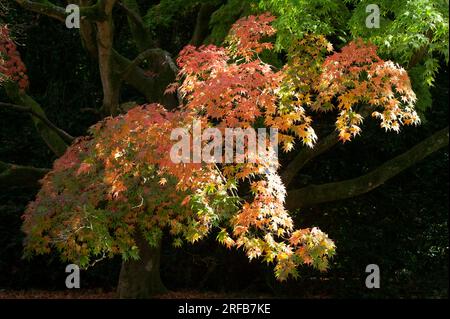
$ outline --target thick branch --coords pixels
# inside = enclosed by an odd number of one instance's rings
[[[25,93],[20,91],[16,83],[10,81],[3,84],[6,93],[10,100],[17,105],[22,106],[28,107],[35,113],[40,115],[40,117],[35,116],[31,116],[34,124],[37,131],[50,149],[58,156],[63,155],[67,147],[67,144],[65,140],[60,134],[62,132],[56,132],[47,125],[41,118],[46,118],[45,112],[37,102],[31,97]]]
[[[305,148],[300,151],[296,156],[286,167],[281,173],[281,177],[286,187],[288,187],[295,177],[304,166],[310,161],[316,157],[320,155],[334,146],[339,142],[338,134],[334,131],[320,140],[313,148]],[[370,107],[366,105],[360,108],[358,112],[363,118],[367,118],[370,114]]]
[[[415,164],[434,152],[448,145],[449,141],[449,129],[448,127],[439,131],[418,144],[406,152],[390,160],[369,173],[359,177],[341,182],[337,182],[320,185],[313,185],[298,189],[289,191],[286,204],[287,208],[291,210],[312,205],[354,197],[368,192],[378,187],[388,180]]]
[[[158,60],[162,60],[161,63],[165,64],[171,69],[174,74],[177,74],[178,69],[173,60],[168,52],[163,50],[159,48],[149,49],[139,54],[127,67],[123,73],[123,78],[127,78],[134,69],[138,67],[143,62],[148,59],[152,58]]]
[[[90,0],[79,0],[75,2],[80,6],[80,16],[87,19],[82,19],[80,32],[82,39],[84,45],[91,55],[95,54],[99,59],[99,65],[104,94],[103,105],[103,110],[110,114],[115,114],[117,110],[119,95],[118,81],[115,81],[111,63],[112,46],[113,38],[113,30],[112,11],[115,4],[116,0],[99,0],[92,6]],[[57,6],[46,0],[38,0],[34,1],[24,0],[14,0],[20,5],[28,10],[52,17],[60,21],[64,22],[67,15],[65,8]],[[91,21],[95,21],[97,28],[97,37],[95,38],[94,26]]]
[[[44,116],[36,112],[30,107],[13,104],[8,103],[0,102],[0,106],[9,108],[15,110],[28,113],[42,121],[48,127],[54,131],[63,139],[69,144],[73,142],[74,141],[74,137],[73,137],[69,134],[63,130],[59,128],[51,122]]]
[[[306,148],[301,150],[297,155],[286,167],[282,172],[281,177],[287,188],[299,171],[312,159],[318,156],[337,144],[339,140],[337,132],[333,132],[322,139],[312,148]]]
[[[222,1],[218,1],[217,3],[206,2],[201,4],[197,16],[196,23],[193,35],[190,44],[195,46],[201,46],[208,35],[209,29],[209,24],[211,16],[217,8],[218,8]]]
[[[48,0],[42,1],[18,0],[14,0],[25,9],[34,12],[53,18],[64,23],[68,14],[65,8],[55,5]],[[80,16],[83,17],[94,20],[100,20],[105,18],[98,9],[96,4],[92,6],[80,8]]]
[[[94,22],[88,19],[81,19],[80,24],[80,33],[81,39],[83,46],[90,55],[90,56],[95,58],[98,56],[96,36],[96,32]],[[82,10],[87,7],[92,6],[92,0],[79,0],[79,4]]]
[[[156,102],[162,104],[168,109],[173,109],[179,106],[179,100],[177,94],[169,94],[165,95],[164,92],[167,86],[175,81],[177,70],[176,66],[169,54],[165,51],[160,49],[152,49],[151,52],[154,56],[149,62],[149,68],[147,71],[154,73],[154,77],[150,75],[142,69],[139,65],[141,59],[146,53],[141,53],[134,61],[134,63],[114,50],[113,52],[114,62],[117,68],[121,72],[123,80],[140,92],[145,96],[148,102]]]
[[[418,49],[411,57],[406,69],[410,70],[414,67],[421,62],[426,55],[428,51],[429,47],[429,45],[427,44]],[[428,39],[430,44],[432,42],[433,34],[432,30],[431,29],[426,32],[426,36]]]
[[[149,30],[144,23],[141,17],[138,4],[137,4],[136,0],[122,0],[124,1],[118,2],[118,6],[126,13],[128,17],[128,21],[133,38],[139,51],[143,51],[150,48],[156,46],[152,39],[151,34]]]
[[[43,2],[39,2],[27,0],[14,0],[25,9],[38,13],[54,18],[64,23],[66,18],[66,13],[64,8],[55,5],[48,1]]]
[[[39,181],[51,170],[43,168],[37,168],[26,166],[17,165],[5,163],[0,160],[0,187],[3,189],[9,187],[39,187]]]
[[[114,34],[114,26],[112,13],[116,0],[99,0],[98,5],[102,13],[106,16],[106,20],[98,21],[96,22],[97,30],[97,44],[100,75],[103,89],[103,102],[102,109],[105,115],[116,115],[118,111],[120,90],[120,81],[117,76],[113,67],[112,59]]]
[[[118,6],[122,9],[124,10],[127,15],[132,21],[134,23],[140,27],[141,28],[145,29],[145,25],[142,19],[138,10],[138,7],[135,1],[136,0],[124,0],[124,2],[119,1],[121,2],[118,2]],[[133,7],[133,9],[130,8],[123,2],[131,3]]]

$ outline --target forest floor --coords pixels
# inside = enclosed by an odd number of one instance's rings
[[[43,290],[26,290],[12,291],[0,290],[0,299],[118,299],[116,292],[110,291],[104,291],[100,289],[79,289],[77,290],[51,291]],[[223,299],[238,298],[236,299],[245,298],[270,298],[270,296],[264,295],[245,296],[238,294],[224,294],[212,292],[186,291],[177,291],[175,292],[171,292],[161,295],[155,296],[156,299]]]

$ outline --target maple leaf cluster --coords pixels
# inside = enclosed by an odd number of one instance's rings
[[[228,247],[242,247],[250,259],[263,256],[265,260],[277,262],[276,274],[281,280],[296,273],[296,267],[302,263],[311,264],[322,270],[335,247],[325,234],[304,228],[300,237],[294,232],[291,218],[283,206],[285,190],[271,160],[260,159],[257,163],[236,164],[220,169],[214,163],[173,163],[169,157],[171,143],[160,143],[170,139],[171,130],[180,126],[192,130],[192,116],[184,111],[169,112],[159,105],[154,104],[135,107],[123,115],[107,119],[91,127],[91,137],[80,138],[54,163],[53,170],[42,179],[42,187],[35,201],[30,203],[24,215],[23,229],[26,234],[26,255],[43,254],[55,248],[60,252],[63,260],[75,262],[86,268],[100,258],[121,254],[124,259],[139,257],[133,234],[138,231],[143,233],[149,244],[156,245],[165,229],[174,237],[173,246],[180,246],[185,241],[192,243],[202,239],[216,228],[221,229],[216,239]],[[252,200],[244,200],[235,193],[239,183],[250,182],[253,194]],[[326,247],[318,251],[318,245]]]
[[[260,42],[266,37],[274,34],[275,30],[270,24],[274,18],[266,14],[258,17],[253,16],[239,20],[231,29],[227,42],[228,46],[224,48],[211,45],[198,47],[188,46],[181,51],[177,62],[180,68],[179,78],[182,82],[179,91],[187,102],[183,107],[216,122],[218,128],[230,128],[239,127],[243,128],[254,127],[256,122],[260,122],[265,127],[278,129],[278,140],[285,151],[292,150],[296,136],[306,144],[312,147],[317,137],[310,125],[312,119],[306,116],[301,103],[281,103],[287,100],[283,95],[283,87],[288,87],[286,78],[287,68],[277,72],[274,67],[262,61],[258,54],[264,50],[272,49],[273,45],[269,42]]]
[[[162,230],[168,229],[178,243],[181,238],[193,242],[203,238],[217,221],[226,204],[232,207],[233,198],[229,198],[224,189],[221,177],[214,167],[195,164],[173,164],[169,156],[171,143],[161,143],[160,140],[170,140],[170,131],[183,124],[185,117],[181,112],[168,112],[158,104],[135,107],[125,114],[114,118],[108,118],[92,127],[90,137],[78,139],[54,165],[53,170],[42,179],[42,187],[35,201],[30,204],[25,212],[23,229],[27,233],[26,254],[49,252],[51,247],[56,247],[64,260],[74,261],[84,268],[92,263],[93,259],[122,254],[124,259],[139,257],[133,234],[138,231],[143,233],[149,244],[156,245],[161,238]]]
[[[313,130],[309,127],[310,119],[305,116],[301,106],[293,105],[280,105],[280,88],[285,77],[285,70],[277,71],[270,65],[262,61],[259,55],[262,51],[272,49],[272,43],[260,42],[276,32],[270,24],[274,18],[268,14],[257,17],[242,18],[232,27],[227,41],[228,46],[224,48],[211,45],[198,47],[188,46],[181,51],[177,62],[180,68],[179,78],[182,82],[178,89],[186,102],[181,108],[193,117],[200,118],[207,123],[214,123],[214,127],[224,130],[226,128],[255,128],[259,126],[278,130],[278,140],[286,152],[292,149],[295,136],[312,142],[315,138]],[[324,239],[309,245],[303,242],[297,251],[289,242],[294,231],[293,221],[284,207],[286,191],[278,172],[278,161],[269,150],[263,154],[249,154],[247,149],[245,157],[255,159],[241,164],[224,165],[220,168],[228,184],[235,185],[248,185],[251,191],[250,199],[244,200],[231,220],[231,232],[224,227],[218,237],[219,241],[229,247],[242,247],[250,259],[260,257],[269,262],[276,262],[276,276],[283,281],[288,275],[296,275],[296,266],[312,259],[309,255],[319,244],[323,246],[322,254],[316,254],[314,260],[321,261],[312,265],[326,265],[328,257],[334,254],[334,245],[324,233],[312,232],[316,236]],[[309,229],[303,229],[304,233],[311,234]]]
[[[188,46],[181,51],[177,61],[179,68],[178,82],[168,86],[167,92],[178,90],[184,101],[180,108],[170,112],[157,104],[137,106],[123,115],[103,120],[91,128],[89,137],[78,139],[54,165],[53,169],[42,181],[43,185],[35,201],[30,203],[24,216],[24,230],[27,234],[26,253],[46,253],[55,246],[65,259],[76,262],[81,266],[88,266],[95,258],[122,254],[124,259],[138,258],[139,252],[134,239],[135,232],[141,232],[151,245],[157,245],[165,229],[174,237],[173,245],[177,247],[186,242],[194,243],[218,229],[217,240],[227,247],[243,248],[249,259],[258,258],[275,263],[275,274],[280,281],[297,274],[297,266],[306,264],[324,271],[335,252],[335,244],[318,228],[295,229],[292,218],[284,206],[286,190],[278,173],[279,165],[276,152],[267,136],[265,146],[253,155],[247,147],[243,155],[246,161],[231,163],[175,163],[170,159],[171,131],[183,127],[190,135],[191,146],[194,139],[194,121],[199,121],[203,127],[215,127],[223,132],[228,128],[254,129],[259,128],[276,129],[278,140],[284,151],[292,150],[296,138],[312,148],[317,137],[312,127],[313,121],[307,112],[339,110],[336,127],[343,142],[359,133],[362,116],[356,110],[364,104],[376,109],[373,115],[382,119],[382,127],[397,130],[400,125],[416,124],[419,120],[413,106],[415,98],[406,72],[394,63],[381,60],[376,54],[376,47],[358,41],[352,42],[338,53],[325,57],[334,48],[322,35],[308,35],[292,43],[285,66],[279,70],[264,62],[258,54],[272,48],[272,43],[264,41],[275,34],[272,15],[242,18],[232,27],[225,48],[212,45],[198,47]],[[201,141],[203,147],[211,141]]]
[[[16,45],[10,37],[9,30],[6,25],[0,26],[0,85],[2,82],[9,81],[16,82],[18,85],[20,90],[25,91],[29,84],[28,77],[26,74],[27,70],[21,58]]]
[[[276,33],[276,30],[270,25],[276,18],[269,13],[265,13],[258,16],[251,16],[243,18],[237,21],[231,28],[229,35],[226,40],[228,46],[228,50],[233,57],[241,57],[248,61],[251,60],[260,53],[265,50],[274,48],[272,42],[262,42],[262,39],[272,36]]]
[[[312,147],[317,140],[317,136],[312,126],[312,118],[306,114],[306,109],[313,108],[314,96],[312,89],[317,82],[320,76],[325,58],[324,54],[332,50],[332,45],[323,36],[317,35],[305,35],[302,39],[294,40],[287,53],[287,62],[281,71],[282,75],[282,80],[278,92],[278,108],[286,113],[293,112],[298,116],[298,125],[291,126],[291,131],[292,129],[305,145]],[[292,139],[288,149],[292,149],[294,141]]]
[[[398,132],[401,125],[416,125],[420,123],[420,119],[414,108],[416,96],[412,89],[407,72],[400,66],[390,61],[383,61],[376,53],[376,46],[365,43],[360,39],[350,43],[339,52],[335,53],[327,58],[323,66],[323,71],[315,88],[319,91],[314,108],[320,110],[324,105],[329,106],[328,110],[336,108],[340,111],[336,124],[340,139],[344,142],[359,134],[361,130],[359,126],[362,122],[363,118],[356,109],[373,108],[372,116],[380,119],[382,128]]]

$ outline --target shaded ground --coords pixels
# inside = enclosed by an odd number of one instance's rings
[[[10,291],[0,290],[0,299],[116,299],[117,295],[116,292],[106,292],[100,289],[92,289],[86,290],[81,289],[77,290],[52,291],[38,290],[30,290]],[[212,299],[235,298],[270,298],[266,295],[252,295],[232,294],[223,294],[212,292],[186,291],[179,291],[175,292],[170,292],[155,297],[158,299]]]

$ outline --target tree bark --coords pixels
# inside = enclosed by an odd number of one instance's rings
[[[124,81],[136,89],[144,95],[149,103],[161,103],[166,109],[171,110],[175,109],[180,106],[181,101],[177,93],[166,94],[165,91],[168,85],[176,81],[176,76],[178,72],[177,67],[169,53],[159,48],[155,48],[144,51],[140,54],[132,61],[131,61],[114,51],[114,62]],[[154,72],[156,76],[152,77],[146,75],[139,65],[145,58],[150,62],[148,71]]]
[[[113,54],[114,26],[112,13],[116,0],[104,0],[99,2],[101,12],[106,16],[105,20],[96,21],[97,31],[97,37],[98,59],[100,74],[103,90],[103,103],[102,110],[105,116],[109,115],[114,116],[118,114],[121,81],[115,71],[112,58]]]
[[[383,164],[368,174],[349,180],[319,185],[312,185],[302,188],[288,191],[288,195],[286,203],[287,209],[291,210],[316,205],[322,203],[345,199],[357,196],[368,192],[378,187],[391,178],[420,161],[434,152],[448,145],[449,141],[449,128],[447,127],[439,131],[416,145],[406,152],[394,158]]]
[[[44,123],[48,128],[52,130],[60,136],[66,143],[71,144],[74,140],[75,138],[63,130],[59,128],[56,126],[43,115],[40,114],[35,111],[30,107],[19,105],[8,103],[0,102],[0,107],[7,107],[13,110],[24,112],[26,112],[35,117]]]
[[[288,187],[296,176],[307,163],[308,163],[313,159],[329,150],[339,142],[339,137],[336,131],[334,131],[324,137],[320,139],[316,145],[312,148],[303,148],[289,164],[283,169],[281,173],[281,177],[285,186]],[[366,105],[360,108],[358,112],[363,118],[367,118],[370,114],[371,108]]]
[[[150,298],[158,294],[162,294],[168,291],[162,282],[160,275],[160,263],[161,241],[157,247],[151,247],[140,232],[135,238],[136,245],[138,246],[140,258],[139,260],[133,260],[123,261],[118,284],[118,294],[121,299],[141,299]]]
[[[8,82],[4,84],[5,91],[10,100],[14,102],[15,104],[27,107],[31,110],[30,114],[35,126],[37,131],[50,149],[51,149],[53,153],[59,157],[63,155],[68,145],[65,140],[61,136],[61,132],[57,132],[52,128],[48,126],[48,120],[44,111],[41,107],[35,100],[25,93],[21,92],[20,91],[16,83],[12,82]],[[47,120],[47,124],[41,119],[44,118]],[[32,114],[37,114],[40,116],[38,117]]]
[[[209,31],[209,24],[211,16],[222,3],[222,1],[219,1],[215,3],[204,3],[200,5],[199,11],[197,16],[196,23],[193,35],[190,42],[191,45],[198,46],[202,45],[204,41],[208,35]]]
[[[288,187],[302,168],[311,160],[325,152],[338,143],[338,135],[335,131],[320,140],[313,148],[303,148],[296,156],[286,167],[283,171],[282,169],[281,177],[286,187]]]
[[[127,14],[129,27],[136,46],[140,52],[142,52],[156,45],[153,40],[148,28],[145,25],[142,19],[140,12],[139,6],[136,0],[122,0],[122,2],[118,2],[119,7],[121,7],[125,12]]]
[[[50,170],[45,168],[38,168],[18,165],[6,163],[0,161],[0,187],[4,189],[12,187],[35,188],[40,187],[39,180],[43,178]]]
[[[120,111],[120,92],[123,81],[132,86],[145,95],[149,102],[159,102],[169,109],[177,107],[179,102],[176,94],[164,94],[165,88],[175,80],[177,72],[176,66],[168,53],[162,50],[155,50],[148,71],[152,71],[156,76],[150,76],[136,64],[123,77],[123,72],[132,62],[115,51],[113,46],[114,38],[114,31],[113,8],[118,0],[99,0],[95,2],[87,0],[81,0],[76,3],[81,5],[80,13],[87,18],[82,20],[80,32],[83,44],[87,51],[98,60],[103,92],[102,116],[117,115]],[[118,287],[119,298],[147,298],[166,291],[160,277],[160,244],[156,247],[150,247],[140,233],[135,240],[140,252],[140,260],[123,261]],[[122,6],[128,14],[131,30],[138,48],[142,50],[151,48],[154,44],[140,17],[136,0],[124,1],[131,7]],[[36,2],[25,0],[15,0],[26,9],[44,14],[64,22],[66,15],[64,8],[54,5],[50,2]],[[6,182],[10,175],[25,172],[40,176],[44,174],[43,171],[2,164],[0,174],[0,182]],[[67,146],[65,145],[54,150],[56,154],[61,155]],[[17,104],[31,107],[35,110],[34,106],[21,101],[13,101]],[[30,182],[35,183],[38,178],[31,178]],[[55,136],[60,137],[53,131],[49,131]],[[54,143],[49,144],[54,148]],[[44,134],[44,140],[48,140]],[[28,177],[23,181],[29,181]],[[40,120],[33,117],[35,121]]]
[[[66,17],[66,13],[64,8],[58,6],[48,1],[44,2],[38,2],[27,0],[15,0],[19,5],[28,10],[49,16],[62,22],[64,22]]]

